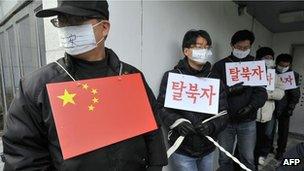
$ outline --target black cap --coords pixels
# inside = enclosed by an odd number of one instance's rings
[[[61,14],[66,14],[76,16],[100,18],[104,18],[108,20],[109,18],[108,4],[106,0],[86,0],[88,1],[80,0],[58,0],[58,7],[56,8],[47,9],[39,11],[36,14],[37,17],[48,17],[55,16]]]

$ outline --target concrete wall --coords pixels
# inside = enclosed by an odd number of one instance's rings
[[[304,44],[304,31],[300,31],[298,32],[294,32],[278,33],[274,34],[273,43],[273,48],[276,54],[278,55],[281,53],[291,53],[291,48],[292,44]]]
[[[252,17],[246,14],[241,16],[237,15],[237,5],[230,1],[221,2],[219,1],[214,2],[208,1],[160,1],[110,1],[110,15],[111,29],[106,45],[111,48],[119,55],[121,59],[137,67],[143,71],[146,76],[148,82],[156,95],[157,95],[160,82],[163,73],[173,67],[182,56],[181,47],[181,42],[185,32],[191,29],[204,29],[208,31],[212,37],[214,50],[214,61],[227,56],[231,50],[229,43],[233,33],[241,29],[252,29],[256,34],[256,42],[252,50],[254,55],[258,46],[272,46],[273,34],[256,21],[252,21]],[[62,56],[63,52],[58,46],[58,39],[56,30],[51,25],[49,19],[45,19],[45,28],[46,44],[47,62],[51,62]],[[43,7],[48,8],[56,6],[56,0],[43,0]]]
[[[214,62],[230,54],[231,49],[230,44],[230,40],[233,33],[241,29],[250,29],[253,27],[257,40],[252,50],[254,55],[258,45],[264,45],[271,46],[273,34],[260,24],[255,21],[252,27],[252,18],[248,15],[238,16],[237,11],[237,5],[232,2],[227,1],[223,2],[218,1],[214,2],[206,1],[193,1],[189,2],[181,1],[169,1],[165,2],[155,1],[143,2],[143,54],[142,59],[143,63],[142,68],[153,90],[157,93],[162,75],[165,71],[171,68],[183,57],[181,49],[181,45],[184,34],[190,29],[203,29],[209,32],[213,41],[213,45]]]

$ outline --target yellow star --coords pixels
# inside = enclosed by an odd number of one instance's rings
[[[95,97],[92,99],[93,103],[98,103],[99,101],[99,99]]]
[[[93,111],[95,107],[92,105],[90,105],[89,107],[88,105],[89,111]]]
[[[82,84],[82,88],[86,90],[87,90],[89,86],[87,85],[89,84]]]
[[[75,104],[75,102],[73,98],[77,95],[75,94],[70,94],[65,88],[64,95],[59,96],[57,97],[63,100],[63,106],[64,106],[69,103],[74,104]]]
[[[95,95],[96,94],[98,93],[97,89],[92,89],[91,93]]]

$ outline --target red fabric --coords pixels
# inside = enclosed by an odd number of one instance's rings
[[[64,160],[66,159],[104,147],[157,129],[157,127],[145,88],[140,74],[129,74],[131,75],[116,76],[103,78],[84,80],[73,82],[52,83],[47,85],[47,88],[50,101],[61,148]],[[64,99],[69,99],[64,97],[64,93],[70,98],[64,106]],[[91,104],[95,108],[91,111],[88,109]],[[93,89],[97,89],[97,93],[93,91]],[[85,84],[89,87],[85,89]],[[94,103],[94,97],[96,98]]]

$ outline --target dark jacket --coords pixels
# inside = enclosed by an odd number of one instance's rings
[[[168,77],[169,73],[178,73],[200,77],[214,77],[210,72],[211,66],[210,62],[206,64],[201,71],[196,71],[189,66],[186,58],[179,61],[178,65],[174,67],[174,69],[166,72],[163,77],[161,82],[158,99],[157,100],[158,104],[157,107],[160,117],[167,129],[177,120],[182,118],[190,121],[194,126],[206,119],[212,117],[213,115],[181,110],[169,108],[164,107]],[[208,140],[204,137],[200,137],[200,136],[196,134],[194,135],[187,135],[184,141],[181,145],[176,152],[182,154],[193,157],[202,157],[212,152],[215,148],[213,144]],[[226,126],[228,119],[228,115],[226,115],[210,121],[210,122],[214,123],[215,131],[211,137],[216,138],[219,132],[221,132]],[[220,96],[219,111],[223,111],[227,109],[226,95],[224,91],[221,91]],[[177,131],[173,130],[172,135],[171,133],[169,144],[172,145],[179,136]]]
[[[277,117],[286,115],[288,111],[293,111],[298,103],[299,103],[299,101],[301,94],[299,86],[300,84],[299,79],[299,75],[297,72],[293,71],[295,76],[295,80],[298,87],[299,88],[289,90],[285,90],[285,95],[281,100],[277,101],[275,101],[275,116]],[[277,74],[281,74],[277,71],[276,70]],[[291,69],[286,72],[292,71]]]
[[[228,95],[228,112],[230,115],[230,120],[235,123],[238,122],[246,122],[253,121],[256,119],[257,115],[257,110],[262,107],[265,103],[267,99],[267,92],[265,88],[263,87],[256,87],[244,86],[244,90],[242,94],[234,96],[232,96]],[[232,55],[229,56],[215,63],[212,69],[212,71],[217,77],[215,78],[218,78],[222,80],[222,81],[225,85],[225,89],[228,90],[229,87],[227,86],[226,82],[226,78],[225,63],[231,62],[250,61],[254,61],[255,57],[249,55],[245,58],[241,60],[238,58]],[[241,120],[236,120],[235,117],[238,111],[244,107],[248,106],[250,103],[254,108],[255,109],[251,112],[249,117],[245,119]]]
[[[67,160],[63,160],[57,134],[51,109],[46,89],[46,84],[58,82],[71,81],[71,78],[55,63],[51,63],[39,69],[28,76],[21,79],[20,84],[20,88],[15,97],[8,112],[6,125],[3,139],[4,153],[6,162],[4,170],[8,171],[13,170],[26,170],[30,171],[39,170],[39,171],[46,170],[75,171],[77,170],[84,171],[104,170],[109,171],[142,171],[146,169],[146,166],[162,166],[167,164],[167,158],[162,134],[160,129],[146,134],[111,145]],[[109,68],[107,75],[110,76],[118,75],[121,68],[124,74],[133,73],[140,73],[140,71],[128,64],[121,62],[112,50],[106,49],[107,60]],[[66,55],[66,57],[59,59],[58,62],[65,67],[68,72],[73,76],[77,78],[78,75],[74,72],[71,60],[71,56]],[[152,107],[156,104],[156,100],[151,90],[144,80],[147,93]]]

